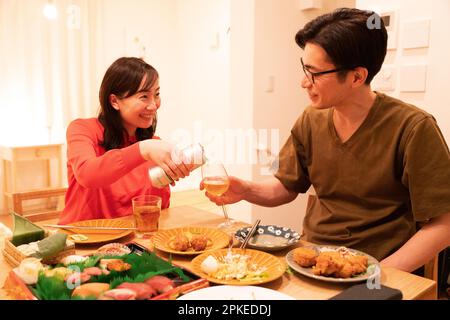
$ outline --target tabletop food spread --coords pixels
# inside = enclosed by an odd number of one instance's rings
[[[134,238],[131,221],[109,219],[101,222],[93,220],[76,224],[89,229],[43,229],[37,225],[19,218],[21,228],[15,237],[6,239],[3,251],[4,260],[9,266],[2,288],[13,299],[47,300],[70,299],[128,300],[197,299],[296,299],[306,287],[285,287],[291,283],[307,284],[318,298],[329,298],[347,287],[324,287],[308,280],[318,280],[323,283],[333,285],[361,282],[381,275],[380,263],[373,257],[363,252],[346,247],[315,245],[301,242],[296,231],[285,227],[273,225],[260,225],[248,243],[248,248],[237,248],[243,242],[250,227],[237,227],[233,234],[235,241],[226,233],[215,227],[191,226],[162,228],[145,239]],[[72,235],[86,235],[87,239],[73,239]],[[429,286],[421,292],[429,292],[433,288]],[[406,282],[399,280],[399,287]],[[268,288],[260,287],[272,283]],[[27,225],[31,231],[27,234]]]

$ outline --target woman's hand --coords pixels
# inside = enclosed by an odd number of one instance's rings
[[[162,168],[166,173],[173,181],[177,181],[182,178],[189,176],[189,166],[183,163],[179,154],[180,151],[177,151],[172,144],[165,141],[153,139],[147,139],[139,142],[139,146],[141,154],[144,159],[153,161],[156,165]]]
[[[250,189],[250,182],[231,176],[228,176],[230,184],[228,190],[223,195],[219,196],[214,195],[207,192],[205,194],[210,200],[218,205],[230,204],[238,202],[244,199],[246,194]],[[203,182],[202,181],[200,184],[200,191],[205,189]]]

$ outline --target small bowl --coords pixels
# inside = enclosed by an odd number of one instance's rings
[[[276,251],[284,249],[298,242],[300,238],[300,236],[298,232],[287,227],[283,227],[274,225],[260,225],[257,229],[252,237],[248,242],[247,247],[264,251]],[[246,237],[251,228],[252,227],[245,227],[236,231],[235,238],[239,240],[242,243]]]

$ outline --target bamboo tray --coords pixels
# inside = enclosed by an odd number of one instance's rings
[[[209,282],[206,278],[201,278],[185,269],[184,267],[173,264],[182,269],[185,274],[194,279],[191,281],[177,286],[171,290],[153,297],[149,300],[175,300],[180,296],[199,289],[209,287]],[[10,270],[6,279],[3,288],[12,299],[19,300],[39,300],[33,293],[30,287],[21,280],[14,270]],[[137,244],[132,242],[127,245],[136,247],[138,252],[146,249]],[[5,251],[3,252],[6,261],[9,261],[7,256],[9,255],[5,244]]]
[[[14,268],[18,266],[27,256],[26,256],[20,251],[17,248],[11,241],[11,238],[5,239],[5,244],[3,252],[3,255],[6,261]],[[75,254],[75,244],[71,241],[67,241],[65,249],[54,256],[44,259],[42,263],[49,264],[54,264],[58,262],[58,261],[66,256]]]

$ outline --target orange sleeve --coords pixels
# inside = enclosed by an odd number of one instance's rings
[[[78,183],[87,188],[100,188],[111,184],[138,166],[146,161],[140,154],[139,144],[135,143],[131,146],[120,149],[110,150],[100,156],[97,155],[100,140],[103,136],[101,131],[90,123],[83,119],[79,119],[72,122],[67,129],[67,157],[68,163],[72,168],[75,177]]]

